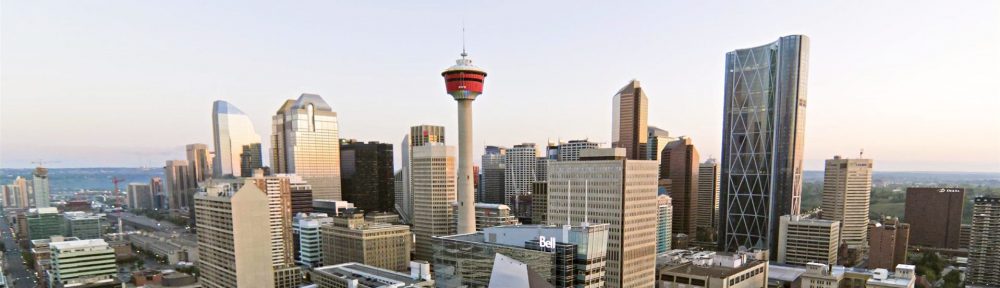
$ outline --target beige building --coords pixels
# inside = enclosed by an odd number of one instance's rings
[[[806,263],[806,272],[800,275],[801,287],[814,288],[839,288],[845,277],[845,270],[843,266],[836,266],[836,267],[825,264],[815,263]]]
[[[268,200],[269,229],[270,239],[272,247],[271,253],[272,262],[275,268],[283,268],[294,264],[293,260],[292,225],[290,181],[289,177],[279,176],[263,176],[263,171],[257,170],[253,178],[254,184],[265,193]]]
[[[452,204],[457,201],[456,188],[455,151],[454,147],[431,142],[420,146],[411,147],[411,183],[413,199],[413,233],[416,237],[415,258],[419,260],[429,261],[433,259],[433,236],[442,236],[455,234],[457,229]]]
[[[408,226],[366,221],[362,213],[346,213],[333,218],[332,225],[325,225],[321,227],[323,265],[333,265],[354,262],[396,271],[406,271],[410,261],[410,254],[412,246],[412,235]]]
[[[541,181],[532,183],[532,220],[532,224],[547,224],[547,215],[548,185],[547,181]]]
[[[719,210],[720,174],[719,165],[716,160],[710,158],[699,165],[698,182],[698,190],[697,194],[698,202],[696,221],[697,231],[696,237],[697,241],[714,242],[716,238],[719,216]]]
[[[431,280],[430,265],[425,261],[414,261],[409,264],[409,273],[403,273],[357,263],[346,263],[321,267],[315,269],[310,272],[311,278],[317,288],[401,288],[434,287],[435,282]]]
[[[233,185],[221,185],[208,187],[206,192],[198,193],[195,197],[195,208],[198,230],[198,250],[201,251],[199,266],[201,273],[200,283],[205,287],[217,287],[221,288],[236,287],[275,287],[275,278],[273,272],[270,229],[263,229],[262,225],[270,221],[267,195],[249,180],[248,182],[236,191]]]
[[[583,222],[610,224],[607,257],[607,287],[653,287],[657,236],[657,187],[658,165],[655,160],[626,160],[625,148],[606,148],[602,149],[589,149],[581,151],[579,161],[561,161],[550,163],[548,174],[548,223],[552,225],[577,224]]]
[[[287,100],[272,118],[272,172],[277,173],[297,174],[312,186],[313,200],[341,200],[340,157],[339,131],[337,113],[317,94],[303,94],[296,100]]]
[[[841,233],[842,241],[850,246],[859,247],[867,246],[867,231],[869,222],[872,169],[872,159],[849,159],[836,156],[832,159],[826,160],[823,186],[821,219],[841,222]]]
[[[656,287],[667,288],[701,287],[714,288],[758,288],[767,287],[768,281],[768,260],[762,259],[767,253],[734,253],[705,251],[691,254],[686,250],[673,250],[657,258],[657,270]]]
[[[511,213],[511,208],[508,206],[503,204],[481,203],[475,203],[475,216],[477,231],[481,231],[485,228],[489,227],[520,224],[517,217]]]
[[[1000,269],[1000,250],[995,248],[1000,244],[1000,198],[982,196],[974,199],[972,226],[969,254],[969,268],[967,274],[969,284],[984,286],[1000,286],[1000,273],[996,272]]]
[[[627,159],[641,160],[646,158],[648,137],[647,116],[647,111],[648,107],[647,98],[638,80],[632,80],[618,91],[613,97],[612,124],[612,147],[621,148],[625,148]]]
[[[798,215],[792,216],[786,215],[779,218],[779,235],[777,263],[783,264],[802,265],[812,262],[829,265],[837,264],[840,233],[840,223],[836,221],[813,219],[805,219]]]

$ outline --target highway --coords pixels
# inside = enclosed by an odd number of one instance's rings
[[[17,244],[13,237],[12,229],[7,221],[0,219],[2,227],[0,233],[2,233],[3,243],[7,251],[4,251],[3,264],[3,271],[7,279],[8,287],[23,288],[32,288],[37,286],[37,281],[33,270],[28,270],[21,256],[22,249]]]

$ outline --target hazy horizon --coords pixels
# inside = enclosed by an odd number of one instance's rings
[[[183,159],[186,143],[211,143],[211,105],[214,100],[227,100],[249,115],[262,139],[270,136],[271,117],[284,101],[308,92],[321,95],[339,115],[340,137],[393,143],[398,160],[400,142],[410,126],[421,124],[444,125],[449,145],[456,145],[456,106],[445,92],[440,72],[454,62],[462,48],[463,21],[470,57],[488,72],[484,94],[474,102],[476,163],[484,146],[587,138],[608,145],[611,137],[611,98],[630,79],[639,79],[649,99],[649,125],[692,138],[703,159],[720,156],[725,52],[766,44],[792,33],[811,37],[806,116],[805,169],[823,170],[823,161],[836,155],[873,158],[875,171],[1000,173],[1000,86],[996,85],[1000,56],[1000,1],[971,1],[942,4],[934,1],[706,3],[648,1],[586,5],[576,2],[516,3],[450,1],[426,3],[297,2],[293,6],[267,2],[139,2],[7,1],[0,7],[0,168],[29,168],[39,159],[51,167],[162,167],[166,160]],[[267,165],[270,143],[263,143]]]

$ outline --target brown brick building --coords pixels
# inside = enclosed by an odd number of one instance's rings
[[[960,228],[962,217],[965,192],[963,188],[907,188],[904,217],[906,223],[910,224],[910,245],[950,249],[958,249],[960,245]]]
[[[888,269],[892,269],[900,264],[906,264],[907,258],[906,252],[908,247],[910,232],[910,224],[898,222],[898,219],[885,219],[880,223],[874,222],[869,225],[869,239],[870,251],[868,263],[868,269],[874,269],[881,268]]]

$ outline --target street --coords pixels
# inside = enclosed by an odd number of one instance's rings
[[[8,251],[4,251],[3,264],[3,271],[7,279],[8,287],[25,288],[31,288],[36,287],[37,283],[33,270],[27,269],[21,255],[22,250],[17,244],[13,237],[12,230],[6,220],[0,220],[2,227],[1,231],[4,245]]]

